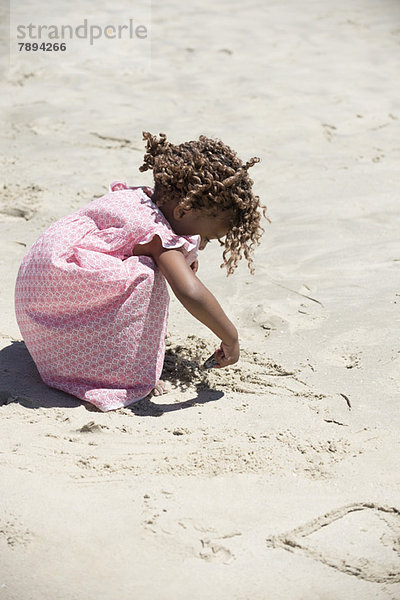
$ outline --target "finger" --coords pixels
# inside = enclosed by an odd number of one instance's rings
[[[219,362],[225,359],[226,357],[226,355],[223,349],[222,348],[218,348],[215,353],[215,357],[218,362]]]
[[[217,368],[218,369],[223,368],[229,365],[229,361],[222,359],[221,361],[216,364],[215,365],[213,368]]]

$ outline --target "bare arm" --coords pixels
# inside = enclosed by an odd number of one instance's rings
[[[144,254],[152,257],[167,280],[177,298],[191,314],[210,329],[221,341],[221,348],[217,353],[217,359],[220,366],[225,366],[237,362],[239,355],[238,333],[234,325],[229,319],[214,296],[198,278],[186,262],[184,256],[180,250],[167,250],[163,248],[159,237],[155,236],[151,242],[145,245],[136,246],[134,254]]]

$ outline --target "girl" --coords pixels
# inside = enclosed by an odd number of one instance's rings
[[[153,170],[154,191],[146,187],[129,187],[120,181],[111,184],[109,193],[52,225],[36,242],[23,260],[16,282],[16,316],[25,343],[45,383],[91,403],[103,411],[126,406],[143,398],[153,390],[155,394],[164,393],[165,387],[159,379],[163,364],[169,299],[166,281],[185,308],[215,333],[222,343],[214,355],[219,368],[238,362],[239,354],[238,332],[215,298],[197,277],[197,251],[203,249],[212,238],[224,246],[223,265],[231,275],[243,253],[252,272],[251,252],[262,234],[259,198],[252,193],[252,181],[246,171],[260,159],[254,158],[244,165],[233,150],[221,142],[200,136],[199,140],[175,145],[168,142],[164,133],[157,137],[143,132],[148,147],[140,171]]]

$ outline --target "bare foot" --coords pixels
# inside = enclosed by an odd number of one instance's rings
[[[152,393],[154,396],[159,396],[168,393],[168,390],[166,384],[163,380],[159,380],[153,390]]]

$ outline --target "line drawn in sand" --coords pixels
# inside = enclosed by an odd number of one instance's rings
[[[281,548],[291,552],[298,552],[313,559],[342,572],[371,582],[382,583],[400,583],[400,510],[393,507],[382,506],[372,503],[354,503],[329,512],[287,533],[267,538],[267,545],[271,548]],[[336,541],[341,545],[337,552],[323,549],[320,537],[316,544],[310,539],[306,541],[307,537],[317,534],[321,529],[331,525],[336,521],[345,518],[351,513],[359,512],[368,511],[378,519],[380,533],[379,540],[381,547],[380,557],[390,555],[391,560],[384,564],[380,561],[360,556],[360,549],[351,552],[355,539],[348,543],[346,536],[335,536]],[[348,534],[348,524],[344,525]],[[368,531],[360,527],[359,531]],[[346,547],[350,545],[350,553]]]

